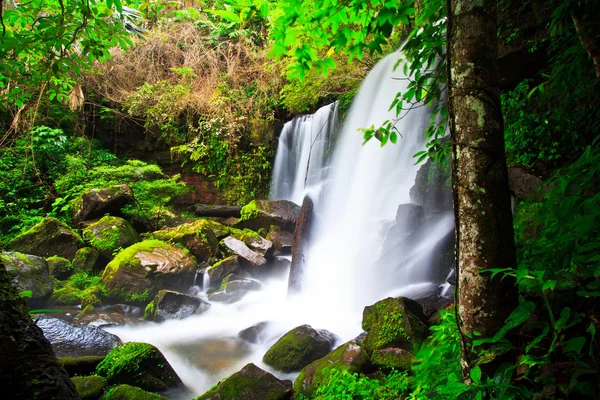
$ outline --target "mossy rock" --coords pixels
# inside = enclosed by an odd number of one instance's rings
[[[82,231],[85,240],[104,257],[111,260],[115,251],[126,248],[140,241],[140,236],[130,223],[123,218],[111,216],[106,216],[98,221],[90,225]]]
[[[90,375],[92,376],[74,377],[70,379],[74,384],[82,400],[98,400],[102,395],[106,386],[106,381],[102,377],[94,375]]]
[[[74,270],[72,263],[68,259],[61,257],[57,256],[53,256],[46,259],[48,266],[49,272],[51,276],[59,280],[65,280],[69,278],[73,274]]]
[[[300,209],[298,205],[292,202],[284,200],[254,200],[242,208],[241,213],[241,218],[235,227],[243,229],[248,228],[257,232],[261,230],[268,232],[274,228],[271,227],[276,227],[284,231],[293,232]]]
[[[103,400],[168,400],[168,398],[154,393],[150,393],[141,389],[137,387],[125,384],[121,384],[110,389],[103,398]]]
[[[266,353],[263,358],[263,362],[277,370],[285,372],[299,371],[312,362],[326,355],[331,349],[335,341],[334,335],[327,331],[323,330],[316,330],[308,325],[302,325],[288,332],[273,345]]]
[[[59,288],[55,289],[49,301],[50,304],[57,305],[81,305],[83,309],[89,305],[94,306],[102,306],[102,298],[105,297],[105,291],[101,283],[100,284],[91,286],[84,289],[80,289],[73,284],[69,279],[64,286]]]
[[[51,295],[53,291],[53,284],[49,272],[47,263],[43,258],[32,255],[27,255],[15,252],[0,253],[0,258],[13,282],[19,292],[31,291],[31,297],[27,299],[29,304],[37,306],[42,305]]]
[[[131,188],[126,185],[117,185],[106,188],[91,189],[82,195],[77,202],[79,206],[73,217],[77,221],[91,220],[102,216],[106,214],[115,215],[120,214],[122,208],[130,202],[133,198],[133,194]]]
[[[109,384],[130,384],[149,391],[162,391],[168,388],[178,386],[182,384],[181,380],[159,350],[150,344],[133,342],[129,342],[112,350],[101,363],[99,363],[96,369],[96,373],[100,376],[104,377]]]
[[[395,370],[410,370],[413,363],[414,354],[406,350],[398,348],[386,348],[374,351],[371,357],[374,366],[381,370],[388,372]]]
[[[197,265],[195,258],[184,251],[170,244],[156,240],[146,240],[135,244],[120,252],[106,267],[102,275],[102,280],[108,296],[119,302],[132,303],[146,303],[154,297],[162,289],[184,292],[190,287],[193,281]]]
[[[73,267],[75,271],[90,272],[94,269],[99,257],[99,253],[96,249],[89,247],[85,247],[78,250],[73,260]]]
[[[196,314],[200,314],[206,311],[210,308],[210,304],[197,297],[185,294],[167,290],[161,290],[147,308],[148,312],[143,315],[146,320],[153,320],[156,322],[161,322],[170,319],[183,319]]]
[[[102,356],[84,356],[82,357],[62,357],[58,358],[58,362],[64,367],[67,372],[71,377],[76,376],[82,376],[89,375],[95,373],[96,368],[99,363],[106,357]]]
[[[245,366],[238,372],[223,380],[204,394],[194,400],[282,400],[289,399],[293,384],[289,381],[281,381],[271,374],[250,363]]]
[[[76,253],[79,248],[84,247],[84,242],[74,231],[62,222],[54,218],[46,218],[30,229],[15,238],[7,247],[11,250],[22,253],[34,255],[46,258],[54,256],[60,256],[70,260],[74,258]]]
[[[179,225],[175,227],[156,231],[147,236],[150,238],[178,244],[188,249],[193,256],[195,256],[199,263],[206,261],[215,254],[218,249],[219,240],[215,236],[211,222],[204,220],[196,220],[196,221]]]
[[[242,270],[240,265],[238,256],[234,255],[226,258],[216,263],[207,269],[206,272],[209,277],[211,286],[216,287],[220,286],[221,282],[227,275],[232,274],[240,274]]]
[[[398,348],[413,352],[416,347],[420,346],[423,341],[427,337],[428,331],[427,327],[423,321],[425,318],[421,306],[412,300],[402,297],[396,298],[387,298],[365,308],[363,312],[363,318],[362,327],[367,333],[361,344],[370,355],[375,351],[386,348]]]
[[[294,382],[294,398],[312,398],[319,387],[327,385],[334,370],[341,371],[345,371],[352,374],[357,373],[367,373],[372,372],[372,367],[370,358],[366,351],[361,347],[357,345],[353,340],[340,346],[325,356],[311,363],[302,370]]]

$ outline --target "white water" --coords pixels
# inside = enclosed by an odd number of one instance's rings
[[[248,295],[239,302],[231,305],[215,304],[204,314],[177,321],[108,329],[126,341],[142,341],[156,345],[166,356],[193,395],[201,394],[224,377],[238,370],[250,361],[280,377],[290,378],[294,376],[273,371],[260,361],[266,350],[285,332],[301,324],[309,324],[318,329],[327,329],[339,336],[340,343],[361,334],[362,311],[365,306],[391,295],[417,296],[436,289],[440,282],[431,281],[426,264],[436,243],[452,229],[451,219],[443,216],[437,220],[427,237],[393,264],[387,262],[375,263],[388,249],[383,249],[385,227],[394,219],[399,204],[410,202],[409,190],[414,183],[417,170],[412,155],[423,148],[422,137],[429,120],[429,111],[425,106],[413,110],[398,124],[402,135],[397,145],[388,144],[382,148],[375,139],[363,146],[362,136],[356,129],[380,124],[394,116],[387,110],[397,92],[406,90],[407,81],[401,79],[401,72],[392,72],[398,57],[397,53],[385,58],[369,73],[356,97],[340,134],[327,175],[327,182],[323,182],[325,165],[306,168],[308,186],[296,185],[302,172],[281,174],[277,184],[287,184],[287,198],[299,203],[310,186],[325,185],[324,195],[314,211],[317,217],[313,243],[308,253],[303,290],[292,298],[287,296],[287,279],[265,282],[263,290]],[[236,339],[239,331],[263,321],[271,322],[260,344],[247,346]],[[313,175],[321,178],[311,181]]]
[[[325,179],[327,171],[328,154],[330,150],[331,139],[335,136],[339,124],[337,102],[319,108],[314,114],[299,116],[285,124],[280,135],[278,148],[274,164],[271,191],[271,200],[289,200],[300,205],[306,193],[318,191]]]

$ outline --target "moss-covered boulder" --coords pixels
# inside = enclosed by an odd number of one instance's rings
[[[208,260],[208,258],[214,255],[218,249],[218,240],[213,231],[213,225],[209,221],[200,219],[195,221],[179,225],[175,227],[156,231],[148,236],[153,239],[179,244],[188,249],[192,255],[196,257],[197,261],[200,263]]]
[[[103,361],[99,363],[96,369],[97,375],[104,377],[109,384],[128,384],[136,386],[149,391],[162,391],[168,388],[178,386],[182,384],[181,380],[159,350],[150,344],[133,342],[129,342],[112,350]]]
[[[89,247],[84,247],[77,251],[73,260],[73,267],[75,271],[87,272],[88,273],[92,271],[96,265],[99,257],[99,253],[96,249]]]
[[[277,370],[285,372],[299,371],[312,362],[326,355],[331,349],[335,342],[335,336],[331,333],[325,330],[317,330],[308,325],[302,325],[288,332],[273,345],[266,353],[263,358],[263,362]]]
[[[120,215],[121,209],[133,199],[133,193],[130,187],[126,185],[117,185],[107,188],[91,189],[82,195],[79,201],[79,206],[74,215],[74,219],[80,221],[90,220],[101,217],[106,214],[115,215]]]
[[[238,372],[223,380],[204,394],[194,400],[285,400],[290,398],[292,387],[292,382],[287,380],[281,381],[271,374],[250,363],[245,366]]]
[[[254,275],[258,275],[258,271],[262,268],[266,267],[267,263],[267,259],[261,254],[249,248],[246,243],[232,236],[228,236],[222,241],[223,245],[229,252],[239,256],[239,259],[244,269]]]
[[[273,254],[275,249],[274,244],[270,241],[262,237],[258,233],[248,229],[244,229],[242,230],[233,228],[235,229],[231,229],[231,236],[237,239],[242,241],[252,250],[260,254],[267,259],[271,258]]]
[[[30,254],[46,258],[57,255],[72,260],[75,256],[76,251],[80,248],[85,246],[83,240],[71,229],[65,224],[54,218],[46,218],[30,229],[18,236],[8,244],[8,249],[25,254]]]
[[[69,278],[73,274],[74,270],[72,263],[68,259],[61,257],[57,256],[53,256],[46,259],[48,266],[49,272],[51,276],[59,280],[65,280]]]
[[[239,257],[236,255],[225,258],[209,267],[206,271],[209,277],[211,286],[216,287],[220,286],[221,282],[227,275],[232,274],[241,274],[241,267],[239,261]]]
[[[104,358],[104,356],[84,356],[82,357],[62,357],[58,358],[58,362],[64,367],[67,372],[71,377],[76,376],[84,376],[94,374],[97,366]]]
[[[403,297],[396,298],[387,298],[365,308],[363,312],[363,318],[362,327],[367,333],[361,344],[367,351],[370,354],[378,350],[388,348],[399,348],[411,352],[422,343],[427,336],[428,332],[427,327],[424,322],[425,317],[423,314],[422,307],[414,301]]]
[[[168,398],[154,393],[150,393],[141,389],[137,387],[125,384],[122,384],[109,389],[105,396],[104,395],[103,400],[168,400]]]
[[[368,373],[372,371],[372,367],[370,358],[365,350],[353,341],[350,341],[340,346],[330,353],[304,367],[294,382],[294,398],[312,398],[319,387],[327,385],[333,371],[346,371],[351,374],[356,373]]]
[[[105,296],[105,291],[99,276],[91,275],[85,272],[75,272],[67,281],[56,281],[54,291],[49,301],[50,304],[54,305],[63,306],[67,305],[69,306],[80,305],[84,308],[89,305],[96,306],[102,305],[102,300]]]
[[[135,244],[120,252],[106,267],[102,275],[102,280],[108,296],[121,302],[145,303],[156,296],[159,290],[165,289],[185,292],[192,285],[197,265],[195,258],[183,250],[172,245],[158,240],[146,240]]]
[[[289,232],[285,231],[272,231],[267,234],[266,239],[270,241],[274,244],[275,250],[280,252],[283,254],[287,254],[291,253],[292,247],[293,234]]]
[[[386,371],[397,370],[409,370],[413,362],[414,354],[406,350],[398,348],[386,348],[384,349],[377,350],[372,353],[371,358],[373,365],[379,369]]]
[[[274,230],[273,226],[285,231],[293,232],[299,213],[300,207],[292,202],[284,200],[278,200],[274,201],[268,200],[254,200],[242,208],[240,221],[235,226],[239,228],[248,228],[257,232],[261,230],[268,232]]]
[[[113,259],[113,253],[117,251],[128,247],[140,241],[140,236],[130,223],[123,218],[111,216],[106,216],[96,222],[91,224],[83,230],[83,234],[84,238],[89,245],[95,249],[104,257],[109,259]]]
[[[106,386],[106,381],[102,377],[94,375],[89,376],[77,377],[71,378],[82,400],[98,400],[102,395]]]
[[[47,263],[43,258],[32,255],[27,255],[15,252],[0,253],[0,258],[13,282],[19,292],[27,291],[31,291],[31,298],[27,299],[30,305],[39,305],[44,303],[51,295],[53,291],[53,285],[51,280]]]
[[[146,307],[148,311],[144,316],[145,319],[159,322],[171,319],[183,319],[196,314],[200,314],[206,311],[210,308],[210,304],[197,297],[169,290],[160,290],[153,301],[151,306]]]

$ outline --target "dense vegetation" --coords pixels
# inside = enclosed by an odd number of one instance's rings
[[[369,67],[404,41],[406,60],[398,64],[412,76],[408,93],[400,93],[390,108],[397,110],[397,118],[379,127],[365,127],[363,138],[402,143],[394,124],[421,100],[436,107],[427,133],[428,150],[415,155],[418,163],[428,156],[444,165],[449,157],[448,141],[444,141],[448,111],[443,101],[447,74],[444,58],[446,11],[444,1],[333,1],[213,0],[190,6],[163,0],[65,2],[36,0],[18,4],[3,1],[0,80],[0,248],[48,216],[75,227],[74,215],[86,190],[128,184],[135,198],[122,213],[141,233],[169,227],[169,221],[186,215],[172,201],[195,190],[180,177],[193,172],[217,191],[219,202],[242,205],[267,196],[275,148],[274,127],[295,114],[311,111],[333,99],[347,106]],[[486,273],[516,282],[519,304],[494,337],[473,337],[474,348],[462,349],[455,308],[443,310],[409,370],[370,375],[333,370],[327,383],[318,388],[314,399],[433,399],[592,398],[597,397],[600,349],[598,342],[600,279],[600,83],[583,37],[600,44],[599,22],[592,19],[600,11],[594,1],[501,1],[499,36],[502,46],[543,53],[543,66],[530,74],[522,73],[503,88],[502,97],[507,163],[544,179],[537,191],[517,202],[514,217],[517,269],[489,269]],[[79,271],[57,284],[51,299],[55,304],[99,305],[108,296],[96,271]],[[461,351],[473,351],[478,361],[467,379],[461,375]],[[170,154],[157,165],[152,158],[155,150]],[[572,22],[578,18],[587,24],[584,33]]]

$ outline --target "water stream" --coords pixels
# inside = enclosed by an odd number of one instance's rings
[[[327,126],[337,114],[336,104],[322,108],[314,115],[297,118],[286,125],[282,133],[274,173],[273,197],[288,199],[300,204],[305,193],[314,193],[316,187],[323,194],[315,209],[316,221],[314,239],[308,252],[303,290],[295,296],[287,296],[287,278],[265,281],[261,291],[250,293],[239,302],[229,305],[214,303],[207,313],[185,319],[107,329],[125,341],[141,341],[153,344],[162,351],[190,390],[187,396],[200,394],[250,361],[280,377],[293,379],[296,374],[284,374],[272,370],[261,361],[266,350],[285,332],[301,324],[309,324],[315,328],[329,330],[337,335],[340,343],[361,334],[362,308],[386,297],[402,295],[417,297],[437,291],[448,275],[450,265],[434,270],[431,266],[435,253],[452,229],[452,216],[448,213],[428,215],[410,236],[411,242],[401,235],[396,242],[384,239],[394,224],[399,204],[410,203],[409,189],[414,185],[418,166],[414,165],[413,154],[424,148],[423,133],[429,122],[430,110],[426,107],[414,109],[398,123],[402,136],[397,145],[389,144],[383,147],[374,139],[364,145],[358,129],[380,124],[394,116],[387,111],[397,92],[405,90],[407,84],[399,71],[392,71],[400,53],[395,53],[381,60],[367,76],[355,98],[341,129],[330,160],[326,157],[333,129],[316,138],[314,125]],[[259,344],[247,344],[237,338],[238,332],[263,321],[270,322]]]

